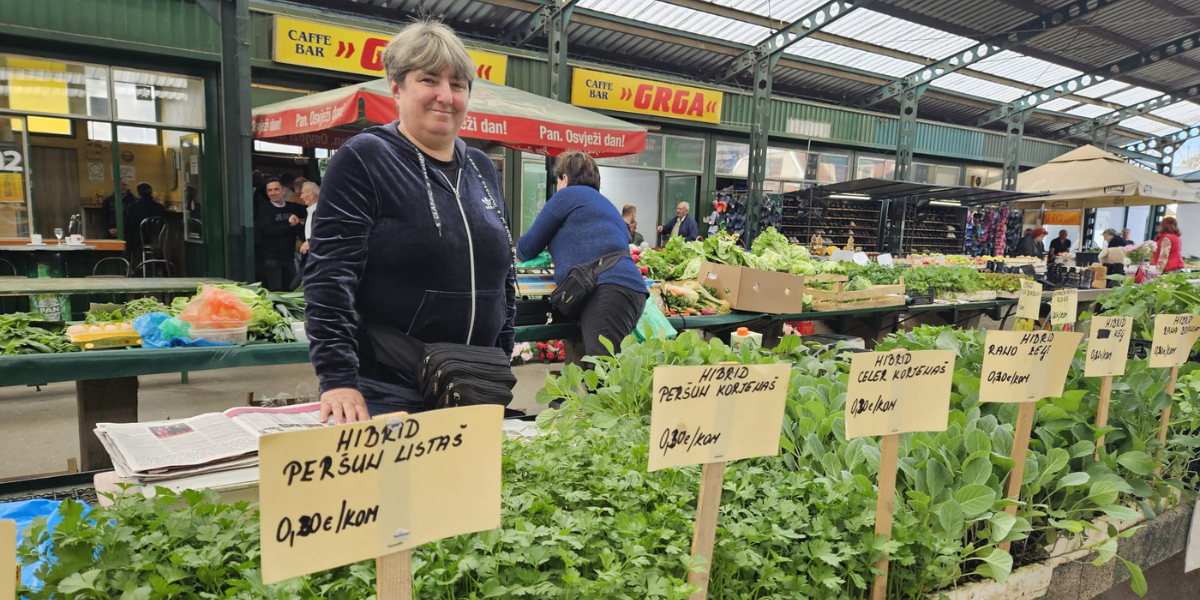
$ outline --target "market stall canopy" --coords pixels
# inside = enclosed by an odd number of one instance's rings
[[[808,190],[814,198],[861,200],[897,200],[936,201],[967,206],[998,203],[1043,196],[1045,193],[1029,192],[1017,192],[976,187],[939,185],[908,182],[878,178],[866,178],[855,180],[818,186]]]
[[[640,153],[644,149],[646,129],[632,124],[520,90],[476,78],[472,86],[468,115],[460,132],[461,137],[493,141],[521,151],[553,156],[567,150],[579,150],[595,157],[609,157]],[[386,78],[266,105],[253,110],[254,138],[294,144],[297,136],[314,136],[325,132],[332,137],[345,134],[345,130],[329,131],[339,127],[363,128],[372,123],[390,123],[399,117]]]
[[[1084,146],[1056,158],[1046,164],[1020,174],[1017,181],[1017,191],[1044,193],[1049,197],[1033,200],[1019,200],[1017,206],[1043,205],[1047,208],[1066,209],[1162,205],[1200,202],[1200,191],[1169,177],[1126,162],[1122,159],[1093,146]]]

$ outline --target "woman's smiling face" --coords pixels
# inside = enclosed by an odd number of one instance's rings
[[[448,67],[438,74],[420,70],[406,72],[404,86],[391,82],[391,91],[396,102],[402,126],[408,134],[415,137],[424,145],[431,148],[443,147],[452,143],[463,123],[467,112],[469,97],[469,88],[466,80],[457,77],[453,68]]]

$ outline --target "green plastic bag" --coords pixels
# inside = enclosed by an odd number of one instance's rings
[[[536,257],[528,261],[520,262],[515,263],[517,268],[546,268],[550,267],[552,263],[552,259],[548,251],[544,251]]]
[[[668,339],[675,337],[678,333],[651,299],[647,299],[646,304],[634,332],[639,342],[643,342],[647,339],[647,335],[654,336],[661,336]]]

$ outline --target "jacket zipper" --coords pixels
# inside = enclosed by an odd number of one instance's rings
[[[462,217],[468,243],[471,286],[471,308],[469,320],[469,327],[465,344],[469,345],[472,339],[476,316],[477,304],[477,296],[475,266],[473,246],[473,241],[469,225],[465,211],[461,201],[460,191],[462,169],[460,169],[457,176],[457,180],[454,192],[460,213]]]

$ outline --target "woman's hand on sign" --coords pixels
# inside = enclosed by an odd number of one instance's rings
[[[323,423],[328,419],[332,415],[334,424],[350,423],[369,420],[369,415],[364,398],[358,390],[351,388],[338,388],[321,393],[321,408],[319,420]]]

